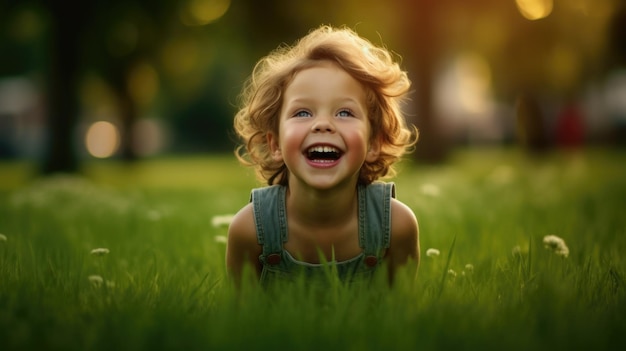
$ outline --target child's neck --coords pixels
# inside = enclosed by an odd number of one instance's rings
[[[342,223],[356,214],[357,200],[357,188],[356,183],[341,186],[328,190],[321,190],[308,187],[300,186],[296,184],[289,186],[287,194],[287,211],[289,217],[295,219],[300,223],[308,225],[312,227],[318,226],[332,226],[338,223]]]

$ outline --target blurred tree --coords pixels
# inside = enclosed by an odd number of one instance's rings
[[[610,74],[609,79],[615,81],[619,81],[620,74],[623,78],[626,71],[626,3],[621,2],[611,19],[608,29],[608,35],[610,46],[608,63]],[[616,107],[616,102],[609,103],[606,105],[614,105],[608,108],[610,111],[612,122],[609,138],[612,144],[622,146],[626,146],[626,112],[623,107],[623,92],[622,95],[622,104],[617,103],[622,107]],[[619,84],[613,83],[616,91],[624,91],[624,83]],[[620,93],[614,93],[616,97]]]
[[[516,131],[518,140],[521,145],[529,154],[538,155],[545,151],[548,146],[547,136],[546,138],[545,118],[536,98],[530,93],[524,93],[519,96],[516,102],[515,109],[516,107],[517,126]]]
[[[611,17],[608,29],[608,35],[610,47],[609,55],[610,55],[609,61],[611,68],[616,67],[626,67],[626,3],[622,2]]]
[[[77,95],[79,84],[81,65],[81,45],[84,33],[89,33],[88,28],[91,19],[92,11],[91,2],[86,1],[69,4],[62,0],[43,1],[41,5],[48,10],[49,14],[49,62],[47,69],[46,98],[48,110],[47,127],[47,145],[41,171],[45,174],[61,172],[76,172],[79,166],[74,139],[74,128],[78,119],[79,105]]]
[[[419,138],[415,154],[417,158],[425,162],[436,163],[444,160],[448,151],[448,144],[441,132],[435,112],[433,94],[434,77],[436,73],[436,63],[441,59],[444,39],[440,24],[441,14],[445,5],[445,1],[433,0],[403,0],[398,10],[402,17],[400,22],[402,39],[406,49],[406,64],[414,84],[414,89],[412,98],[414,114],[413,121],[419,130]]]

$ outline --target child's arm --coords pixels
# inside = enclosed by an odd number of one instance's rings
[[[229,276],[233,278],[237,287],[241,285],[242,277],[251,267],[254,273],[245,279],[250,278],[258,280],[262,268],[258,258],[262,252],[262,248],[257,241],[256,232],[252,204],[248,204],[237,213],[230,224],[228,232],[228,239],[226,253],[226,265]]]
[[[386,255],[386,259],[388,264],[389,283],[393,283],[395,275],[398,269],[402,267],[406,268],[411,277],[415,277],[420,260],[419,247],[419,229],[417,220],[414,214],[410,208],[396,199],[392,199],[392,204],[391,213],[392,217],[391,230],[391,243]]]

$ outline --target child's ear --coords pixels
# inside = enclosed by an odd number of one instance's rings
[[[276,135],[272,132],[270,132],[266,134],[266,136],[267,142],[270,149],[271,154],[274,161],[282,161],[282,153],[280,148],[278,144],[278,139]]]
[[[367,152],[365,161],[371,163],[371,162],[375,162],[379,157],[380,153],[380,147],[381,143],[379,139],[377,138],[373,138],[370,142],[370,144]]]

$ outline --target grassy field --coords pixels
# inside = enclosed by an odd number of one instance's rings
[[[555,153],[533,160],[514,150],[460,150],[443,166],[427,166],[404,161],[397,178],[398,198],[414,209],[420,223],[422,260],[417,281],[401,278],[391,291],[380,285],[367,289],[330,288],[320,293],[298,286],[272,295],[250,286],[236,295],[225,277],[224,257],[226,228],[222,220],[247,202],[250,189],[257,185],[251,170],[240,167],[231,156],[148,160],[129,166],[112,161],[87,163],[83,176],[60,176],[44,179],[33,178],[34,168],[27,163],[0,163],[0,350],[248,350],[252,349],[293,350],[487,350],[620,349],[626,345],[626,215],[626,151],[594,149],[575,154]],[[563,239],[568,252],[544,248],[544,238],[550,234]]]

